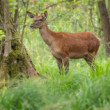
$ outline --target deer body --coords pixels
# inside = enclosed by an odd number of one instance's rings
[[[69,67],[69,59],[72,58],[70,59],[75,59],[84,58],[89,65],[93,68],[92,64],[95,57],[97,53],[98,49],[100,45],[100,39],[96,37],[93,33],[89,32],[70,33],[64,32],[54,32],[49,29],[47,24],[45,20],[44,22],[43,20],[42,25],[39,25],[39,31],[41,35],[41,36],[44,41],[48,46],[49,47],[52,54],[55,58],[57,62],[58,66],[61,72],[62,67],[63,63],[65,67],[65,72],[68,73]],[[30,26],[34,26],[33,24]]]

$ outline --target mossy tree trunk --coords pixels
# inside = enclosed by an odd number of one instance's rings
[[[37,77],[38,73],[35,68],[25,48],[26,47],[23,47],[24,49],[22,53],[21,52],[21,44],[19,34],[17,32],[17,19],[12,18],[12,14],[11,16],[8,0],[0,0],[0,29],[2,29],[3,30],[5,34],[5,38],[0,41],[1,42],[0,47],[1,48],[0,53],[0,80],[6,79],[8,77],[6,76],[14,77],[18,74],[20,73],[24,73],[29,76],[33,76],[36,75]],[[14,13],[16,14],[15,18],[18,18],[18,14]],[[14,10],[18,13],[17,11],[19,10]],[[18,8],[18,5],[17,6]]]

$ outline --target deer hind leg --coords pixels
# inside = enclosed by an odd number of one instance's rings
[[[65,74],[67,74],[69,70],[69,57],[66,57],[62,59],[62,62],[64,66],[65,72]]]
[[[94,54],[89,54],[87,55],[86,55],[84,59],[85,59],[85,60],[92,69],[94,71],[95,70],[94,61],[95,57]]]
[[[98,51],[100,45],[100,41],[99,43],[96,48],[95,48],[93,52],[91,52],[87,55],[86,56],[85,58],[84,58],[90,67],[94,70],[95,70],[94,61]]]

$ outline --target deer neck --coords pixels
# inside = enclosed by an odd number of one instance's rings
[[[51,46],[53,40],[52,36],[53,38],[52,33],[53,33],[48,27],[47,23],[45,22],[43,26],[39,29],[40,34],[45,43],[49,46]]]

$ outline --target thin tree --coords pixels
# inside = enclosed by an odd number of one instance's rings
[[[98,6],[100,14],[100,18],[102,23],[102,27],[104,35],[104,42],[106,50],[107,57],[108,56],[110,56],[110,24],[108,11],[106,7],[105,0],[101,0],[99,1],[98,2]]]

